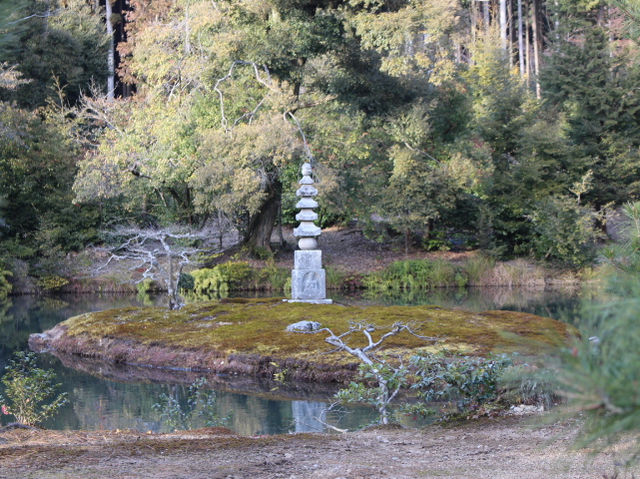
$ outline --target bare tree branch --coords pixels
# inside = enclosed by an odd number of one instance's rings
[[[305,134],[302,128],[300,123],[296,117],[291,111],[288,111],[283,114],[284,119],[291,118],[294,122],[300,134],[302,140],[305,153],[312,167],[316,166],[315,165],[315,159],[312,153]]]
[[[218,79],[215,84],[213,89],[218,94],[220,102],[221,120],[221,124],[225,131],[231,131],[228,127],[228,121],[226,117],[224,106],[224,95],[219,86],[233,75],[233,74],[237,65],[247,65],[252,66],[257,81],[263,85],[270,91],[276,91],[276,89],[272,83],[270,73],[266,66],[262,66],[267,78],[265,79],[261,77],[259,66],[255,62],[240,60],[235,60],[232,64],[226,75]],[[235,126],[244,118],[249,117],[251,121],[265,100],[266,98],[266,94],[251,112],[243,114],[243,115],[234,121],[233,126]]]
[[[389,416],[388,406],[395,398],[402,387],[402,381],[397,381],[394,388],[393,384],[398,377],[402,377],[406,372],[401,358],[399,358],[400,366],[391,366],[386,360],[375,357],[375,352],[388,338],[405,332],[426,341],[437,342],[441,338],[423,336],[415,333],[409,325],[404,323],[395,323],[387,333],[383,334],[376,342],[371,334],[377,329],[373,325],[360,322],[354,322],[347,331],[337,336],[330,328],[325,327],[310,331],[304,330],[295,330],[296,332],[308,334],[328,333],[328,337],[323,340],[333,346],[339,351],[344,351],[359,359],[364,364],[370,367],[370,371],[376,379],[379,388],[375,404],[379,411],[381,424],[387,424]],[[350,347],[343,339],[356,332],[361,332],[367,339],[368,344],[363,347]],[[384,367],[394,372],[391,380],[383,371]]]
[[[211,228],[202,229],[198,231],[186,230],[124,228],[119,228],[104,235],[112,241],[116,240],[115,246],[97,249],[109,253],[108,259],[95,270],[98,274],[115,263],[124,262],[129,264],[129,271],[137,271],[141,275],[134,283],[139,283],[147,279],[160,282],[166,288],[170,309],[179,309],[183,304],[179,296],[178,284],[184,268],[192,263],[197,255],[204,252],[217,252],[222,250],[222,243],[218,250],[210,244],[217,235]]]
[[[12,25],[28,20],[32,18],[46,18],[50,17],[55,16],[62,12],[63,9],[59,9],[52,11],[48,11],[41,13],[35,13],[31,15],[6,23],[5,25]]]

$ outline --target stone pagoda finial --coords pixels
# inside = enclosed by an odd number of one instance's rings
[[[295,206],[301,210],[296,216],[296,220],[300,221],[299,226],[294,229],[294,236],[299,238],[298,243],[298,247],[302,250],[313,250],[317,248],[317,242],[316,238],[321,235],[321,229],[313,223],[319,217],[313,210],[318,207],[318,203],[313,199],[319,193],[313,185],[315,181],[311,178],[312,170],[310,163],[304,163],[302,167],[302,178],[299,182],[300,186],[295,195],[301,198]]]
[[[326,299],[326,276],[325,271],[322,267],[322,251],[318,249],[317,237],[321,235],[321,229],[314,223],[318,216],[314,209],[318,207],[318,203],[313,199],[318,193],[311,176],[312,172],[311,164],[307,162],[302,165],[302,178],[299,182],[300,186],[296,192],[297,196],[301,198],[296,205],[300,210],[296,217],[300,224],[294,230],[294,236],[298,238],[298,249],[294,254],[294,268],[292,272],[292,298],[289,302],[332,303],[331,299]]]

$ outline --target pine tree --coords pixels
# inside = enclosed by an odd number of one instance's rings
[[[640,87],[640,67],[624,54],[611,55],[611,48],[604,30],[596,26],[585,31],[583,42],[560,41],[549,60],[541,78],[547,106],[556,109],[567,117],[567,136],[572,144],[573,163],[570,168],[582,174],[590,170],[594,173],[593,188],[584,198],[597,206],[601,206],[613,201],[619,203],[638,197],[637,179],[640,172],[637,149],[640,144],[640,98],[629,93]]]

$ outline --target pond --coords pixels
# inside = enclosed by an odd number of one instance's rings
[[[165,432],[178,428],[193,428],[220,423],[241,434],[254,435],[294,432],[325,431],[326,427],[319,417],[340,428],[355,429],[375,420],[375,412],[366,407],[352,407],[325,415],[333,391],[309,385],[296,385],[286,388],[272,381],[256,381],[245,378],[227,378],[213,375],[205,377],[208,385],[200,390],[215,389],[215,400],[206,411],[199,407],[189,415],[186,407],[189,386],[200,378],[201,374],[176,371],[164,371],[113,365],[82,360],[64,364],[57,358],[44,354],[40,359],[42,366],[55,370],[62,390],[68,393],[69,401],[54,418],[45,423],[45,427],[55,429],[135,429],[141,431]],[[456,307],[478,311],[496,309],[524,311],[574,322],[579,310],[583,293],[576,291],[524,291],[504,289],[470,289],[466,290],[441,290],[419,295],[399,295],[372,299],[365,296],[333,296],[337,302],[353,304],[438,304],[445,307]],[[14,297],[0,303],[0,372],[14,351],[27,349],[28,334],[43,331],[71,316],[85,312],[140,304],[136,296],[110,296],[82,295],[49,297]],[[8,422],[8,417],[1,417],[0,421]]]

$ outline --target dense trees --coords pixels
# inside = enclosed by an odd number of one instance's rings
[[[106,79],[107,70],[105,63],[107,49],[106,38],[101,16],[91,8],[91,4],[82,0],[70,0],[63,2],[56,2],[40,0],[22,0],[18,2],[5,2],[1,7],[6,15],[0,24],[0,63],[6,63],[15,67],[28,82],[22,83],[10,98],[16,100],[20,106],[32,108],[45,105],[48,100],[56,99],[58,94],[57,89],[62,88],[67,101],[76,102],[92,81],[100,83]]]
[[[478,1],[394,0],[297,1],[189,0],[168,1],[118,0],[109,19],[119,43],[112,57],[104,2],[23,0],[12,6],[0,5],[7,17],[0,25],[0,58],[23,79],[1,84],[0,181],[5,202],[2,208],[4,244],[26,243],[31,251],[80,248],[95,235],[95,230],[106,217],[147,227],[175,223],[199,225],[214,218],[239,228],[250,248],[267,249],[275,221],[292,222],[294,184],[302,160],[315,161],[322,197],[321,221],[325,224],[356,219],[366,227],[373,216],[408,245],[420,238],[426,247],[479,246],[501,256],[530,255],[571,265],[588,263],[597,240],[602,209],[637,197],[640,136],[637,95],[632,94],[640,82],[634,34],[635,8],[633,2],[513,0]],[[113,88],[108,80],[111,58],[116,72]]]

